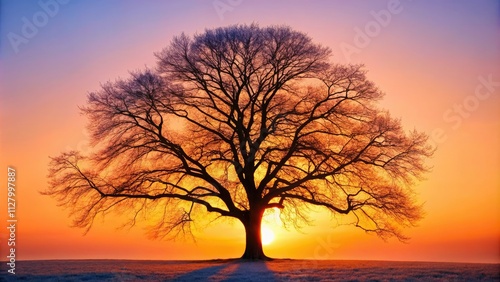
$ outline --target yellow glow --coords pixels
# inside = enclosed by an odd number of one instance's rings
[[[262,244],[264,245],[268,245],[273,242],[275,238],[275,234],[274,233],[270,228],[263,226],[261,228],[261,234]]]
[[[455,5],[457,13],[449,13],[447,5],[434,5],[429,9],[431,1],[404,1],[390,8],[403,9],[385,27],[378,21],[387,7],[366,1],[364,8],[346,1],[290,1],[278,15],[266,1],[222,1],[226,3],[244,3],[223,12],[223,22],[211,5],[175,4],[151,1],[140,6],[141,13],[151,11],[170,16],[158,17],[158,26],[165,27],[162,37],[153,29],[126,29],[146,20],[140,16],[112,22],[117,31],[115,40],[107,40],[106,29],[88,33],[80,17],[70,17],[70,7],[50,19],[50,26],[43,29],[55,36],[39,35],[27,44],[18,44],[19,54],[9,47],[0,52],[0,181],[3,187],[0,193],[0,258],[6,259],[7,237],[7,167],[12,165],[17,171],[16,185],[19,250],[22,260],[66,259],[111,259],[205,260],[240,257],[245,249],[245,229],[240,221],[226,219],[211,221],[220,214],[208,213],[200,204],[196,215],[195,242],[189,235],[174,241],[146,239],[147,227],[154,225],[162,213],[148,213],[146,219],[139,217],[135,228],[117,228],[131,218],[132,212],[109,213],[104,220],[97,219],[87,236],[82,236],[83,230],[70,227],[73,217],[52,198],[40,194],[47,186],[48,156],[57,157],[62,151],[81,150],[85,155],[91,148],[88,133],[83,130],[88,120],[79,113],[78,106],[85,106],[88,92],[100,90],[99,83],[129,77],[128,70],[142,70],[144,66],[155,67],[157,60],[152,54],[166,47],[171,38],[184,32],[190,36],[207,28],[257,22],[262,28],[275,23],[290,24],[293,30],[307,33],[314,42],[332,48],[332,61],[336,63],[366,63],[367,76],[387,95],[380,101],[380,108],[385,109],[395,118],[401,118],[405,132],[414,129],[428,133],[431,142],[439,148],[428,165],[433,170],[414,186],[415,199],[424,204],[426,217],[414,228],[404,228],[403,233],[412,238],[406,245],[393,238],[386,242],[349,225],[353,216],[332,215],[322,209],[302,210],[312,221],[297,232],[291,221],[287,230],[281,222],[279,209],[267,209],[262,224],[273,231],[275,238],[264,250],[268,257],[321,260],[328,259],[455,261],[500,263],[500,129],[500,59],[499,24],[498,1],[483,1],[484,5]],[[22,29],[19,14],[31,15],[30,9],[41,10],[34,0],[17,12],[1,14],[0,22],[11,24],[6,30]],[[170,116],[164,126],[178,135],[188,125]],[[82,26],[70,33],[52,31],[52,26]],[[59,48],[60,40],[74,43],[78,50]],[[229,170],[226,181],[238,181],[234,170]],[[239,186],[237,200],[244,202],[246,192]],[[188,204],[172,207],[175,212],[191,208]],[[91,10],[95,4],[82,1],[81,8]],[[261,180],[267,168],[261,166],[256,178]],[[433,21],[417,21],[424,12]],[[5,10],[15,8],[19,1],[10,1]],[[124,13],[137,8],[127,4],[122,6]],[[380,34],[373,34],[372,23],[380,26]],[[224,180],[225,168],[213,176]],[[142,40],[132,40],[138,30]],[[78,70],[67,72],[71,66],[78,66]],[[335,27],[334,32],[319,27]],[[285,207],[290,208],[292,203],[284,201]],[[176,25],[170,23],[181,15]],[[224,203],[216,202],[217,207],[224,207]],[[475,40],[462,40],[472,35]],[[189,182],[191,188],[200,183]],[[129,41],[125,49],[119,47]],[[357,45],[363,41],[367,46]]]

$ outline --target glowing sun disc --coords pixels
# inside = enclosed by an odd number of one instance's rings
[[[264,245],[268,245],[274,241],[275,237],[275,236],[274,232],[270,229],[266,227],[262,226],[264,227],[261,227],[261,232],[262,244]]]

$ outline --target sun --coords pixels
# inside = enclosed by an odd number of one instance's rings
[[[268,245],[273,242],[275,238],[275,234],[274,233],[270,228],[263,226],[261,228],[261,234],[262,244],[264,245]]]

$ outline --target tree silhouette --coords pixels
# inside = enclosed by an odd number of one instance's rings
[[[209,30],[191,37],[183,34],[174,38],[169,46],[157,55],[158,69],[132,73],[130,79],[104,84],[100,90],[89,94],[87,105],[80,110],[88,117],[93,152],[85,156],[77,152],[66,152],[51,160],[49,175],[49,188],[43,193],[55,197],[60,204],[71,209],[75,225],[89,229],[97,216],[106,214],[110,210],[131,211],[131,225],[142,212],[158,223],[149,230],[155,238],[190,231],[191,224],[207,212],[239,220],[243,224],[246,234],[246,246],[242,259],[264,259],[260,231],[263,214],[269,208],[279,208],[284,224],[295,224],[308,218],[306,208],[316,206],[325,208],[334,214],[351,215],[355,226],[384,237],[393,236],[405,240],[400,228],[415,224],[422,216],[421,206],[414,201],[411,186],[426,170],[423,161],[433,153],[425,134],[414,131],[406,133],[398,120],[391,118],[387,112],[376,108],[376,102],[384,95],[366,76],[361,65],[340,65],[329,62],[330,50],[312,42],[307,35],[282,26],[262,28],[256,25],[239,25]]]

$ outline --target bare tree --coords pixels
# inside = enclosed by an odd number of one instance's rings
[[[158,221],[151,229],[153,236],[177,235],[180,230],[186,232],[197,217],[208,213],[240,220],[246,230],[246,247],[242,259],[264,259],[260,232],[261,220],[266,209],[279,208],[283,223],[294,224],[307,217],[306,208],[312,206],[324,207],[334,214],[351,215],[356,226],[384,237],[393,236],[405,240],[400,228],[415,224],[422,216],[421,206],[414,201],[411,186],[426,170],[423,162],[433,154],[426,135],[415,131],[405,133],[399,121],[375,106],[383,94],[366,76],[362,66],[335,64],[329,61],[329,49],[313,43],[308,36],[287,27],[266,27],[239,25],[206,31],[193,37],[183,35],[176,37],[168,47],[158,54],[158,68],[130,74],[131,78],[103,85],[100,91],[88,95],[88,103],[82,110],[89,120],[93,153],[85,156],[75,152],[66,152],[51,160],[49,187],[44,193],[55,197],[61,205],[71,208],[76,226],[90,228],[96,216],[118,209],[132,211],[131,224],[142,212]]]

